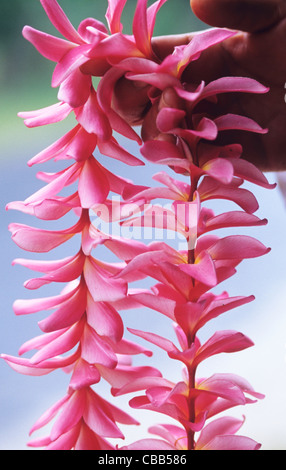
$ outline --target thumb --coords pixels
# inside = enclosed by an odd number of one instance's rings
[[[192,10],[197,17],[202,21],[211,26],[222,27],[253,33],[262,31],[270,28],[276,24],[286,16],[286,4],[285,0],[190,0]]]

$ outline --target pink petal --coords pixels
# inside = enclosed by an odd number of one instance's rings
[[[226,227],[232,227],[253,226],[260,226],[268,224],[266,219],[261,219],[256,216],[240,211],[233,211],[227,213],[218,215],[207,220],[203,233],[207,231],[221,228]]]
[[[187,299],[189,297],[192,285],[190,282],[190,276],[180,269],[180,266],[175,266],[168,262],[164,262],[166,263],[160,265],[160,269],[164,277],[164,282],[176,289],[179,293]]]
[[[37,430],[43,427],[51,421],[56,415],[61,408],[69,399],[69,395],[65,395],[64,397],[59,400],[46,411],[37,421],[33,426],[30,431],[30,435]]]
[[[77,424],[82,417],[84,411],[85,405],[84,395],[76,391],[71,395],[67,401],[63,404],[61,412],[55,423],[52,428],[50,436],[52,440],[57,440],[60,436],[68,431]]]
[[[60,337],[63,333],[63,331],[54,331],[56,332],[49,333],[42,335],[38,336],[27,341],[20,347],[19,351],[19,355],[22,355],[34,349],[40,349],[47,345],[51,342]]]
[[[216,44],[219,43],[235,34],[236,33],[226,29],[221,29],[215,28],[194,34],[189,44],[185,46],[176,47],[174,53],[166,58],[161,65],[159,69],[180,77],[187,66],[194,60],[198,59],[203,51]]]
[[[190,310],[190,318],[189,320],[192,325],[192,330],[197,331],[205,325],[210,320],[217,317],[230,310],[238,307],[248,303],[254,300],[254,296],[249,296],[247,297],[233,297],[215,300],[205,309],[199,315],[195,315],[192,308]],[[176,316],[181,313],[183,317],[183,307],[178,306],[176,310]],[[187,314],[188,310],[188,305],[186,305],[185,309]]]
[[[124,163],[133,166],[144,165],[144,163],[136,157],[131,154],[128,152],[121,146],[120,147],[119,143],[113,138],[108,141],[104,142],[99,142],[98,145],[99,150],[101,154],[105,155],[123,162]]]
[[[156,122],[158,128],[162,133],[166,133],[170,131],[175,128],[180,127],[181,124],[182,126],[182,122],[186,115],[186,112],[183,110],[171,108],[164,107],[158,114]]]
[[[37,203],[31,204],[20,203],[18,209],[25,213],[36,216],[38,219],[45,220],[58,220],[61,218],[73,209],[75,210],[77,209],[81,210],[80,201],[76,192],[75,194],[65,197],[57,197],[47,199]],[[10,208],[13,208],[12,203]],[[18,207],[14,207],[15,209]]]
[[[185,429],[175,425],[163,424],[165,425],[157,425],[149,427],[149,432],[156,435],[160,436],[171,444],[175,443],[174,444],[176,449],[185,450],[187,447],[187,440],[186,433]]]
[[[94,400],[94,405],[97,401],[101,409],[105,410],[106,414],[108,414],[113,420],[122,424],[129,425],[137,425],[139,424],[137,420],[136,420],[131,416],[120,408],[109,402],[96,394],[95,393],[91,388],[90,391],[89,391],[91,395],[96,396],[96,400]]]
[[[108,0],[108,8],[106,14],[106,18],[108,22],[109,27],[111,34],[114,34],[122,31],[121,17],[123,9],[126,3],[126,0]]]
[[[204,99],[210,96],[216,95],[220,93],[233,92],[256,93],[266,93],[269,89],[264,86],[255,80],[247,77],[223,77],[211,82],[207,85],[205,87],[199,99]]]
[[[172,445],[165,441],[157,439],[147,439],[147,438],[135,442],[126,446],[122,447],[121,450],[135,451],[140,450],[172,450],[172,451],[176,450],[176,447]]]
[[[95,366],[88,363],[81,358],[77,362],[73,370],[72,376],[69,383],[69,387],[74,390],[79,390],[90,386],[99,382],[101,377],[99,371]]]
[[[268,189],[272,189],[276,187],[276,183],[272,184],[269,184],[267,179],[263,173],[253,164],[243,159],[229,159],[233,166],[235,176],[239,177],[258,185],[264,187]]]
[[[175,199],[178,197],[178,193],[166,188],[157,187],[153,188],[139,187],[131,185],[127,185],[125,189],[123,195],[124,199],[129,200],[137,201],[139,198],[139,201],[143,199],[145,200],[145,203],[153,200],[158,198],[161,199]],[[144,219],[144,216],[141,218]]]
[[[27,127],[34,128],[32,127],[42,126],[59,122],[63,120],[71,113],[72,109],[67,103],[60,102],[51,106],[35,111],[26,112],[22,112],[18,113],[18,116],[24,119],[24,122]]]
[[[100,364],[109,368],[115,368],[117,364],[117,358],[114,352],[108,343],[97,334],[93,329],[88,326],[85,326],[82,338],[81,339],[81,356],[84,360],[90,364]]]
[[[76,44],[71,43],[63,39],[55,37],[46,33],[37,30],[26,25],[23,29],[23,34],[24,38],[31,42],[38,51],[46,58],[54,62],[58,62],[62,59],[64,55],[76,46]]]
[[[71,326],[75,323],[79,321],[85,312],[86,304],[86,289],[81,288],[69,299],[65,302],[52,314],[48,318],[41,320],[38,324],[42,331],[47,332],[59,330]]]
[[[224,238],[216,242],[208,251],[213,259],[239,259],[252,258],[264,255],[270,252],[270,248],[266,247],[259,241],[251,237],[243,235],[232,235]]]
[[[153,155],[156,160],[156,162],[160,162],[160,160],[173,159],[183,160],[184,156],[178,147],[174,144],[169,142],[157,140],[152,140],[154,141],[149,141],[145,142],[141,149],[141,152],[144,157],[148,159]]]
[[[133,72],[137,74],[150,73],[156,73],[158,69],[158,64],[155,62],[151,60],[144,57],[131,57],[123,60],[119,63],[116,63],[116,67],[120,68],[125,71],[128,72]]]
[[[107,117],[99,105],[96,92],[92,88],[89,98],[84,105],[76,110],[76,117],[78,121],[87,132],[96,134],[100,140],[106,141],[111,138],[112,131]]]
[[[234,129],[243,130],[263,134],[267,133],[267,129],[262,129],[256,122],[249,118],[244,116],[237,115],[231,114],[223,116],[213,119],[219,131],[229,130]]]
[[[89,51],[91,47],[88,45],[83,45],[85,46],[80,46],[72,49],[67,52],[61,60],[56,66],[53,74],[52,81],[52,87],[56,88],[57,87],[66,80],[69,76],[77,71],[80,73],[80,67],[88,61],[88,57],[86,56]],[[89,78],[89,84],[91,84],[91,80]],[[88,79],[88,75],[84,78]]]
[[[216,158],[218,159],[211,160],[206,163],[202,166],[202,170],[210,176],[215,179],[223,183],[224,184],[230,184],[233,178],[233,167],[231,163],[227,160],[220,158]]]
[[[75,446],[78,436],[80,429],[81,424],[79,420],[79,423],[68,431],[60,436],[56,439],[46,445],[45,450],[49,451],[53,451],[60,450],[65,451],[72,450]]]
[[[205,251],[201,257],[197,258],[195,264],[182,264],[180,267],[181,270],[189,275],[194,279],[207,285],[213,287],[217,284],[217,278],[214,264],[210,256]]]
[[[202,390],[202,394],[206,393],[206,392],[214,395],[217,397],[223,398],[232,402],[233,406],[246,404],[246,399],[242,390],[234,383],[225,376],[217,374],[215,374],[208,379],[204,380],[200,384],[198,388],[198,396]]]
[[[223,435],[225,436],[218,436],[213,439],[210,443],[205,446],[202,450],[225,450],[242,451],[240,450],[249,451],[256,451],[260,449],[261,445],[252,439],[244,436],[236,436],[230,435],[232,436]]]
[[[49,231],[27,226],[22,224],[10,224],[9,229],[12,233],[12,238],[15,243],[21,248],[27,251],[44,253],[52,250],[53,249],[66,242],[75,235],[78,231],[80,225],[77,224],[69,229],[61,231]]]
[[[73,178],[78,176],[79,171],[80,167],[76,164],[74,164],[58,174],[59,175],[55,174],[53,180],[45,186],[27,198],[24,202],[25,204],[29,204],[37,202],[41,202],[46,199],[51,198],[58,194],[64,187],[69,185]]]
[[[39,163],[43,163],[51,159],[59,160],[62,159],[73,158],[77,161],[81,161],[86,160],[87,156],[92,154],[95,149],[97,142],[97,137],[93,134],[87,133],[79,124],[70,131],[54,143],[39,153],[28,162],[29,166]]]
[[[70,157],[78,161],[85,160],[87,155],[91,155],[95,148],[97,140],[95,134],[88,134],[79,124],[53,144],[43,150],[30,160],[29,159],[28,165],[31,166],[37,163],[43,163],[54,158],[55,160],[58,159]]]
[[[219,331],[214,334],[204,345],[200,347],[196,354],[195,363],[199,364],[210,356],[222,353],[228,353],[240,351],[253,346],[253,342],[243,334],[235,331]]]
[[[89,405],[89,407],[85,411],[84,420],[89,427],[94,432],[99,435],[103,437],[118,438],[123,438],[124,436],[115,423],[99,406],[93,406]]]
[[[152,38],[154,30],[156,19],[157,13],[166,2],[168,0],[158,0],[147,8],[147,19],[148,31],[150,38]]]
[[[100,301],[115,301],[125,296],[127,291],[127,286],[126,282],[120,279],[113,279],[111,275],[104,270],[91,259],[87,258],[85,263],[84,270],[84,275],[86,283],[91,294],[95,302]]]
[[[189,91],[182,88],[176,88],[176,91],[178,95],[179,96],[185,100],[190,102],[192,103],[201,98],[203,90],[204,90],[205,86],[205,82],[203,81],[202,81],[195,91]]]
[[[182,55],[182,58],[178,64],[177,68],[180,75],[192,59],[197,58],[200,53],[205,50],[212,46],[221,42],[231,37],[236,33],[230,30],[224,29],[215,28],[200,32],[195,34],[190,42],[186,47]]]
[[[209,443],[212,439],[219,435],[231,435],[236,433],[240,429],[243,424],[243,421],[236,418],[230,417],[224,417],[215,420],[207,425],[202,431],[197,442],[197,448],[199,449],[203,447]]]
[[[32,260],[18,258],[13,261],[13,265],[18,264],[32,270],[41,272],[46,273],[52,272],[61,269],[79,259],[82,255],[78,254],[77,255],[68,257],[58,260],[47,260],[49,261],[36,260],[30,259]]]
[[[226,382],[240,390],[244,393],[249,394],[259,399],[263,399],[264,395],[261,394],[254,391],[253,387],[250,385],[248,381],[238,375],[225,373],[227,374],[215,374],[209,379],[207,379],[200,383],[199,387],[204,389],[209,390],[210,388],[208,384],[216,384],[220,387],[220,381],[226,383]]]
[[[108,170],[102,166],[101,167],[101,168],[105,173],[109,181],[110,187],[110,191],[114,192],[121,195],[126,185],[130,183],[130,180],[117,175]]]
[[[47,161],[53,158],[62,152],[69,143],[77,133],[80,126],[76,126],[75,128],[70,131],[51,145],[39,153],[31,159],[29,160],[28,165],[31,166],[38,163],[42,163]]]
[[[126,77],[130,80],[141,81],[146,83],[147,84],[154,86],[160,90],[162,90],[162,91],[168,87],[178,87],[180,84],[179,80],[173,76],[163,73],[158,72],[154,73],[145,73],[140,74],[130,73],[126,73]]]
[[[16,315],[22,315],[39,312],[39,311],[54,308],[58,306],[64,302],[72,297],[79,287],[76,286],[75,288],[69,291],[56,296],[47,297],[36,299],[16,300],[13,305],[13,308]]]
[[[105,241],[105,246],[116,255],[119,259],[123,260],[128,261],[132,259],[136,256],[148,250],[145,244],[141,242],[135,241],[133,240],[130,244],[130,239],[118,238],[113,238],[113,239]]]
[[[95,134],[91,134],[86,131],[82,126],[76,126],[77,132],[74,138],[70,142],[66,150],[65,151],[67,156],[72,158],[79,162],[86,160],[87,156],[91,156],[96,147],[97,142],[97,138]]]
[[[147,357],[151,357],[153,353],[148,349],[138,344],[123,338],[119,342],[115,343],[110,340],[106,338],[112,346],[116,354],[123,356],[127,356],[128,355],[132,356],[142,354],[146,355]]]
[[[123,334],[123,323],[121,317],[114,307],[107,303],[99,302],[94,302],[90,295],[88,295],[87,300],[87,309],[86,307],[87,321],[88,323],[99,335],[109,337],[116,342],[122,338]]]
[[[100,21],[94,18],[87,18],[80,22],[78,29],[78,32],[81,36],[87,43],[91,43],[91,44],[99,42],[107,37],[108,37],[108,31],[105,25]]]
[[[3,354],[1,354],[1,358],[5,360],[5,361],[12,369],[18,373],[25,375],[37,376],[41,376],[46,375],[54,371],[53,367],[47,368],[49,367],[38,367],[32,366],[29,359],[14,357],[9,355]]]
[[[241,188],[232,184],[226,186],[222,186],[212,179],[206,176],[199,185],[198,190],[200,197],[201,201],[204,201],[212,199],[224,199],[232,201],[239,205],[243,210],[251,214],[257,211],[259,207],[256,197],[248,190],[244,188]]]
[[[58,94],[58,99],[63,102],[68,103],[72,108],[76,108],[83,105],[88,100],[90,92],[91,83],[91,79],[88,75],[84,75],[79,69],[75,69],[61,84]]]
[[[164,298],[158,295],[151,294],[147,292],[148,293],[141,293],[132,295],[133,298],[143,305],[159,312],[174,320],[174,310],[177,302],[173,300],[166,297]]]
[[[142,389],[146,389],[152,380],[153,377],[161,377],[161,373],[156,369],[152,367],[144,366],[130,367],[130,365],[124,366],[118,365],[115,370],[110,370],[110,369],[99,366],[99,368],[101,375],[112,387],[112,394],[117,396],[121,394],[121,391],[127,387],[128,391],[130,386],[139,380],[144,382]],[[138,391],[138,388],[134,389],[134,391]]]
[[[167,352],[173,351],[177,351],[177,349],[173,343],[171,341],[156,334],[152,333],[145,332],[129,328],[128,327],[128,331],[129,331],[133,334],[138,336],[154,344]]]
[[[161,375],[153,375],[154,376],[143,375],[140,377],[135,377],[134,380],[130,380],[124,384],[120,387],[112,389],[114,396],[120,396],[129,393],[137,392],[142,390],[146,390],[153,387],[165,387],[169,389],[173,387],[173,384],[166,379],[162,378]]]
[[[173,178],[171,176],[164,172],[159,172],[153,176],[153,180],[160,182],[176,192],[184,198],[190,194],[190,185],[183,181],[180,181]]]
[[[56,356],[60,355],[69,351],[75,347],[79,341],[81,337],[83,329],[83,323],[79,322],[71,327],[65,331],[58,337],[46,345],[35,354],[31,359],[31,364],[38,364],[46,360]]]
[[[184,228],[176,219],[174,212],[167,210],[160,206],[152,206],[146,210],[143,215],[137,218],[125,220],[120,224],[125,227],[150,227],[158,230],[159,229],[169,230],[183,232],[184,234]],[[156,192],[159,197],[164,195],[164,190]]]
[[[175,134],[188,142],[190,146],[193,146],[194,142],[198,142],[200,139],[204,139],[212,141],[217,138],[218,129],[214,121],[208,118],[203,117],[194,129],[175,128],[173,131]]]
[[[43,7],[45,11],[51,22],[60,33],[70,41],[72,41],[78,44],[82,44],[83,42],[81,38],[75,29],[70,22],[62,9],[56,0],[40,0]]]
[[[138,49],[147,57],[152,57],[151,37],[150,32],[148,28],[147,11],[147,0],[139,0],[134,14],[133,23],[133,33]]]
[[[98,100],[101,107],[106,114],[114,131],[118,132],[128,138],[137,141],[138,144],[141,145],[141,140],[137,133],[135,132],[129,124],[112,109],[112,99],[114,87],[117,81],[123,76],[124,72],[121,70],[114,67],[109,70],[100,81],[97,90],[98,96]]]
[[[122,33],[116,33],[103,40],[99,43],[95,45],[87,55],[93,60],[97,60],[100,59],[104,59],[108,58],[108,63],[117,65],[120,62],[126,59],[126,58],[135,57],[143,58],[143,54],[137,47],[133,37],[121,34]],[[111,67],[106,65],[103,71],[106,71]]]
[[[79,177],[78,190],[79,198],[80,196],[81,206],[84,208],[90,208],[94,205],[104,203],[109,193],[109,183],[107,178],[105,174],[97,163],[94,157],[90,157],[84,164]]]
[[[95,433],[83,422],[81,425],[81,430],[75,446],[75,450],[93,450],[95,449],[109,451],[116,451],[115,447],[105,439],[102,438]]]

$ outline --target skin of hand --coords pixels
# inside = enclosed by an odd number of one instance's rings
[[[263,128],[267,128],[269,132],[263,135],[240,131],[224,132],[220,137],[219,144],[240,143],[244,149],[244,158],[252,162],[263,171],[275,171],[286,170],[286,84],[286,0],[191,0],[192,10],[203,22],[212,27],[223,27],[237,31],[236,35],[204,51],[199,59],[191,64],[184,73],[181,81],[198,84],[203,80],[207,83],[222,76],[243,76],[255,79],[270,89],[267,94],[259,95],[240,93],[229,93],[219,96],[215,111],[218,115],[230,113],[239,114],[252,118]],[[158,137],[158,131],[155,124],[158,108],[164,106],[175,107],[179,105],[177,96],[169,90],[163,93],[158,107],[151,108],[147,94],[149,89],[143,83],[131,82],[124,78],[117,83],[114,98],[114,107],[131,125],[142,125],[142,137],[144,141]],[[157,37],[153,39],[153,48],[158,57],[162,59],[172,52],[175,46],[186,44],[192,39],[192,33],[188,34]]]

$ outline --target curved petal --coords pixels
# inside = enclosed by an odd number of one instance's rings
[[[63,10],[59,5],[56,0],[40,0],[43,7],[45,11],[51,22],[60,33],[70,41],[72,41],[78,44],[82,44],[84,42],[69,20]]]
[[[88,209],[95,205],[104,203],[109,193],[110,188],[108,179],[105,174],[97,163],[94,157],[89,157],[91,158],[87,159],[83,166],[79,177],[78,190],[79,197],[81,202],[81,206]]]
[[[122,450],[136,451],[139,450],[172,450],[172,451],[176,450],[176,447],[165,441],[157,439],[147,439],[147,438],[135,442],[126,446],[119,448]]]
[[[23,27],[23,34],[24,38],[31,42],[41,55],[50,60],[55,62],[59,62],[64,56],[68,52],[77,45],[60,38],[58,38],[28,26]]]
[[[122,32],[121,15],[127,0],[108,0],[108,8],[106,13],[106,17],[111,34],[115,34],[119,32]]]
[[[25,125],[29,128],[51,124],[59,122],[65,119],[71,113],[72,109],[69,104],[60,102],[53,105],[34,111],[22,112],[18,113],[18,116],[24,119]]]

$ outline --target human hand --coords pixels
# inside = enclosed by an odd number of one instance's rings
[[[235,113],[249,117],[258,122],[261,127],[269,129],[269,133],[265,135],[242,132],[224,133],[220,144],[241,143],[244,149],[244,157],[264,171],[273,171],[286,170],[286,105],[285,101],[286,61],[284,57],[286,49],[286,0],[191,0],[191,5],[194,12],[201,20],[211,26],[229,28],[239,31],[236,35],[206,50],[198,61],[193,62],[183,75],[183,81],[199,84],[203,79],[206,83],[223,76],[246,76],[257,80],[271,89],[266,95],[254,95],[239,93],[220,95],[216,107],[217,114]],[[142,124],[142,137],[144,141],[158,137],[156,119],[158,108],[150,108],[147,95],[148,87],[122,79],[117,85],[115,96],[115,107],[133,125]],[[179,35],[153,38],[153,48],[157,55],[162,59],[172,52],[175,46],[186,44],[191,40],[192,34]],[[178,98],[168,92],[162,95],[160,106],[176,107]]]

